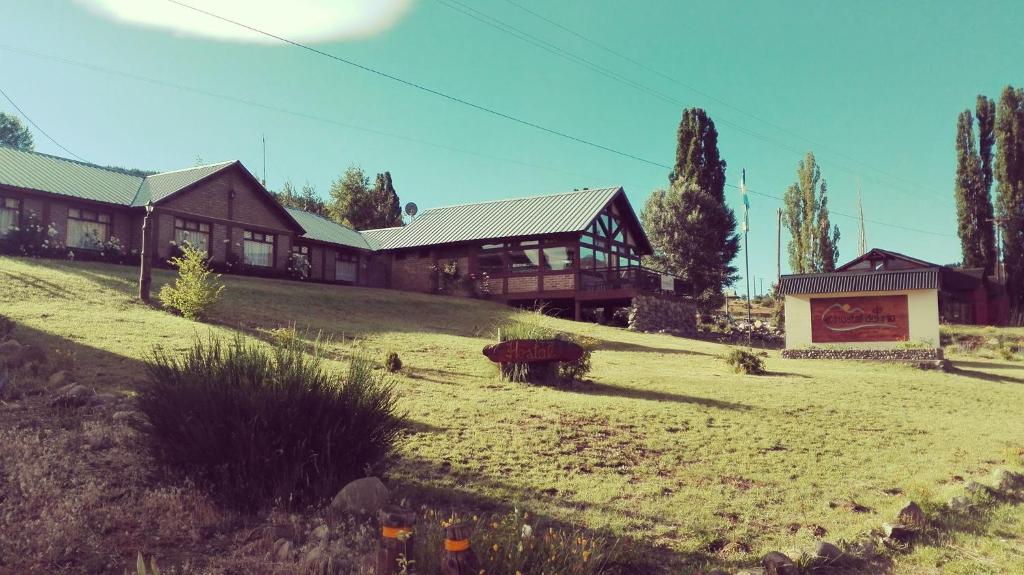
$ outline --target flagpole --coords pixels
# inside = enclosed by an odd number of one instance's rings
[[[750,289],[749,258],[748,231],[749,233],[749,219],[748,215],[749,207],[749,201],[745,184],[745,168],[741,173],[741,181],[740,186],[744,206],[743,219],[744,246],[745,264],[745,274],[747,305],[748,333],[748,347],[752,347],[752,311]]]

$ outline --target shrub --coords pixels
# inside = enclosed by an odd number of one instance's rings
[[[750,351],[737,348],[731,351],[726,357],[726,361],[734,370],[737,373],[753,375],[764,375],[766,372],[762,358]]]
[[[54,225],[44,225],[34,211],[29,210],[24,217],[24,222],[21,227],[13,228],[0,238],[0,253],[4,253],[17,256],[40,257],[60,257],[64,255],[63,248],[57,239],[58,231]]]
[[[324,369],[318,345],[307,355],[295,339],[267,345],[238,336],[227,344],[213,336],[208,342],[198,341],[181,357],[172,357],[157,347],[146,364],[151,381],[140,390],[139,405],[153,425],[155,452],[165,463],[187,469],[228,503],[251,509],[275,501],[295,505],[311,503],[334,494],[344,483],[359,477],[393,451],[405,419],[396,412],[396,397],[391,384],[375,376],[372,362],[361,358],[353,359],[345,378]]]
[[[559,339],[579,345],[584,349],[583,355],[575,362],[550,362],[510,363],[501,365],[501,376],[509,381],[537,383],[551,385],[570,384],[583,381],[590,372],[592,352],[596,346],[596,340],[582,336],[555,331],[530,322],[512,320],[502,325],[498,330],[498,338],[501,342],[513,340],[546,339]]]
[[[399,356],[396,352],[389,352],[386,357],[384,365],[386,370],[390,373],[396,373],[400,371],[403,365],[401,360]]]
[[[209,310],[219,299],[224,287],[219,281],[220,277],[209,268],[207,255],[204,251],[183,243],[181,257],[174,257],[170,261],[180,271],[174,285],[166,285],[162,287],[159,296],[164,306],[176,310],[183,316],[191,320],[202,319]]]

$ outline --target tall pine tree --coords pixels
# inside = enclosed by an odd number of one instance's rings
[[[400,201],[392,182],[390,172],[385,172],[377,175],[374,186],[371,188],[369,179],[360,167],[353,165],[348,168],[341,178],[333,183],[330,192],[331,199],[327,207],[328,215],[336,221],[359,230],[374,229],[402,225]]]
[[[677,150],[675,167],[669,176],[670,184],[668,189],[655,190],[645,204],[642,219],[656,253],[652,263],[664,271],[677,275],[685,282],[703,310],[711,310],[724,304],[723,288],[734,283],[737,269],[731,265],[739,246],[734,212],[724,203],[725,165],[719,154],[716,128],[703,109],[693,108],[684,111],[677,133]]]
[[[787,246],[790,268],[793,273],[816,273],[834,271],[839,254],[838,245],[840,234],[838,226],[831,225],[827,203],[827,183],[821,176],[820,169],[812,152],[808,152],[804,160],[800,161],[797,172],[797,181],[790,185],[784,196],[784,215],[783,222],[790,234],[791,238]]]
[[[390,172],[385,172],[377,174],[374,187],[371,193],[373,202],[376,207],[376,218],[372,223],[374,228],[394,227],[403,225],[402,212],[399,197],[393,185]]]
[[[997,184],[996,204],[1002,235],[1002,249],[1007,281],[1015,323],[1021,324],[1024,319],[1024,89],[1008,86],[1003,89],[997,108],[994,131],[997,148],[994,173]]]

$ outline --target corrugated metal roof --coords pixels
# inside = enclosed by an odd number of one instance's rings
[[[939,268],[929,268],[894,271],[866,272],[844,272],[817,274],[792,275],[782,276],[780,283],[780,293],[787,294],[843,293],[851,292],[939,289]]]
[[[176,192],[236,163],[235,161],[229,161],[155,174],[146,177],[131,204],[135,206],[144,206],[148,201],[158,202]]]
[[[397,227],[383,228],[371,230],[364,230],[359,232],[364,238],[370,247],[375,250],[381,249],[381,245],[389,241],[391,237],[400,233],[403,229],[402,225]]]
[[[398,249],[436,245],[456,242],[532,236],[583,231],[622,188],[613,187],[577,191],[561,194],[477,203],[435,208],[424,211],[408,225],[401,228],[392,228],[388,231],[370,230],[363,233],[379,243],[379,249]]]
[[[142,183],[143,178],[108,170],[88,164],[35,152],[28,152],[0,145],[0,184],[16,187],[37,190],[84,199],[117,204],[130,205]]]
[[[287,212],[306,230],[302,237],[314,240],[337,244],[365,250],[372,250],[371,246],[359,232],[316,214],[293,208],[286,208]]]

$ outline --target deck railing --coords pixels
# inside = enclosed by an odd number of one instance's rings
[[[647,293],[664,293],[674,295],[685,295],[681,279],[641,267],[623,267],[615,268],[583,269],[580,273],[582,291],[611,291],[623,289],[633,289]]]

